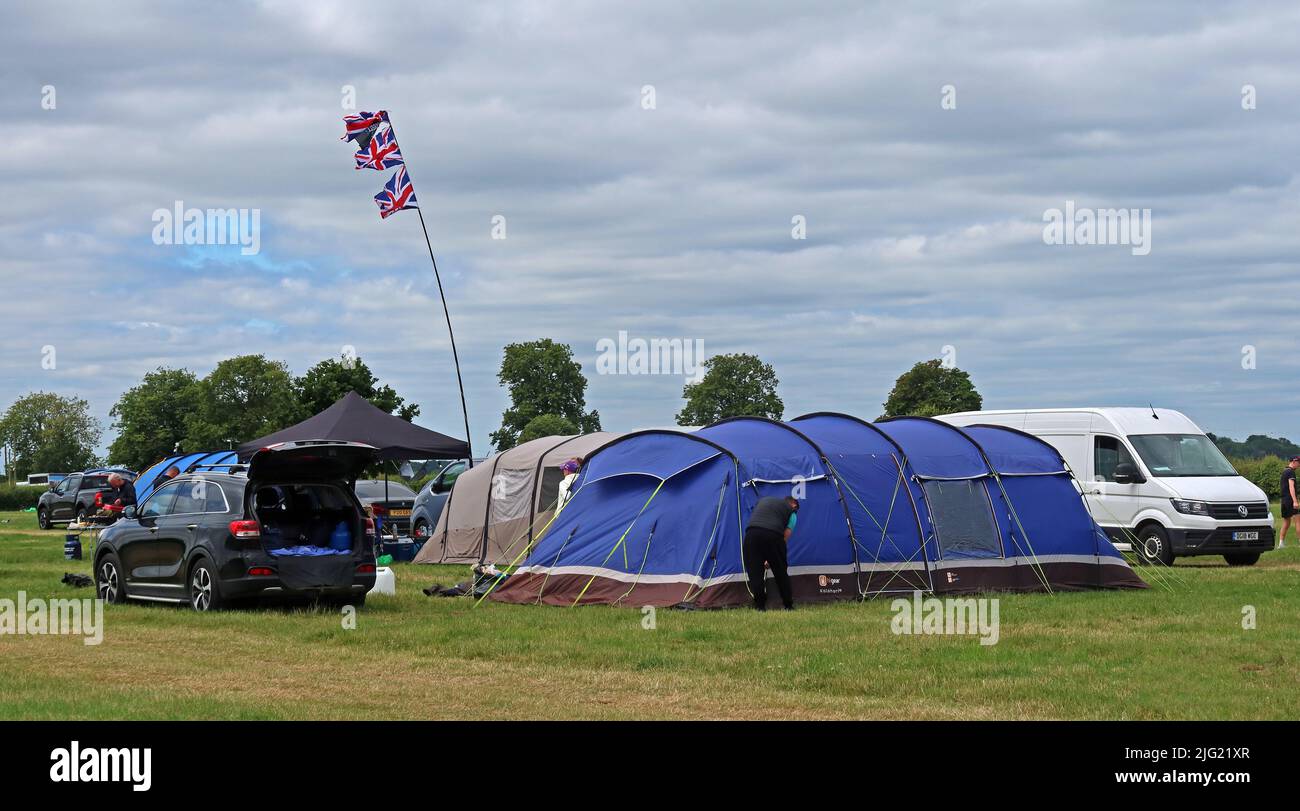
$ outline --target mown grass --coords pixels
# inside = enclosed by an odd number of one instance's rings
[[[348,631],[338,611],[263,609],[205,615],[161,605],[108,606],[103,645],[86,647],[78,636],[0,636],[0,718],[272,718],[597,718],[877,718],[990,719],[1023,718],[1300,718],[1300,552],[1293,545],[1250,568],[1228,568],[1217,558],[1183,560],[1148,591],[1000,596],[1000,642],[982,647],[975,636],[896,636],[890,632],[890,600],[807,607],[795,612],[658,610],[655,630],[644,630],[640,609],[595,607],[575,609],[503,605],[423,596],[421,587],[463,579],[468,568],[397,565],[398,596],[371,599]],[[0,598],[94,596],[58,582],[66,570],[90,574],[89,563],[62,560],[63,533],[37,531],[32,514],[0,513]],[[1255,607],[1257,629],[1242,629],[1243,606]]]

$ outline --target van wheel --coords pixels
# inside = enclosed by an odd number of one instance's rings
[[[127,595],[120,560],[114,552],[108,552],[100,557],[96,567],[96,591],[99,598],[110,604],[120,604],[126,601]]]
[[[221,596],[216,575],[208,560],[204,558],[199,560],[191,570],[189,586],[189,599],[191,607],[195,610],[201,612],[216,611],[224,607],[224,602]]]
[[[1157,524],[1149,524],[1139,529],[1136,534],[1137,538],[1134,548],[1139,561],[1146,564],[1155,565],[1172,566],[1174,558],[1168,537],[1164,528]]]
[[[1256,564],[1260,557],[1260,553],[1236,553],[1232,554],[1225,554],[1224,558],[1229,566],[1252,566]]]
[[[38,509],[37,513],[38,527],[42,530],[50,530],[52,525],[47,510],[43,507]]]

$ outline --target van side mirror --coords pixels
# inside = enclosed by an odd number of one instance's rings
[[[1120,484],[1137,484],[1144,483],[1146,480],[1138,471],[1135,465],[1129,462],[1122,462],[1116,465],[1114,472],[1114,482]]]

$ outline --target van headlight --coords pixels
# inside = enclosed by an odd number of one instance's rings
[[[1206,516],[1210,515],[1209,507],[1207,503],[1202,501],[1193,501],[1177,499],[1170,499],[1175,510],[1180,513],[1192,515]]]

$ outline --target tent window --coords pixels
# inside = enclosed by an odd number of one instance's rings
[[[564,475],[560,467],[543,467],[538,504],[540,509],[545,510],[552,508],[558,497],[559,485]]]
[[[983,481],[976,480],[944,481],[933,480],[924,482],[925,495],[941,551],[942,557],[1002,557],[999,534],[993,516],[989,497]]]
[[[532,471],[528,469],[499,469],[493,477],[491,499],[490,523],[498,523],[519,518],[526,518],[530,509],[528,497],[532,482]]]

